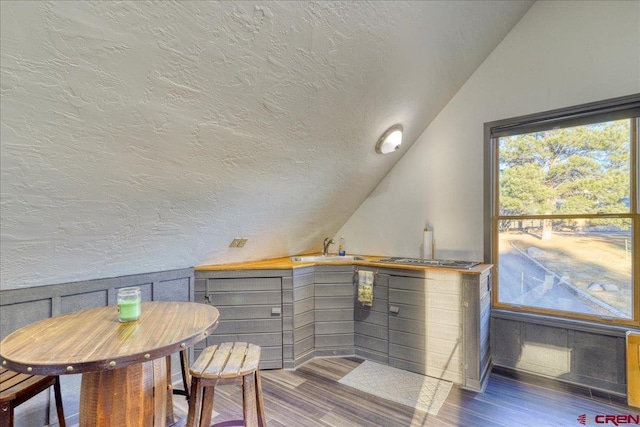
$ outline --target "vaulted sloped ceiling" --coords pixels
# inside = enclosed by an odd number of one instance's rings
[[[324,236],[333,236],[461,86],[531,6],[532,1],[321,2],[100,2],[2,2],[1,7],[1,281],[4,289],[270,257],[319,250]],[[385,156],[374,153],[374,144],[382,132],[397,122],[406,130],[401,151]],[[234,236],[249,239],[243,249],[228,248]]]

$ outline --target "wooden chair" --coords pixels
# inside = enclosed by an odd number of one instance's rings
[[[190,369],[191,379],[191,395],[189,401],[189,410],[187,422],[187,427],[209,427],[213,410],[214,390],[215,386],[227,380],[242,378],[243,402],[243,413],[244,425],[250,427],[266,427],[266,423],[259,368],[261,350],[259,346],[242,342],[224,343],[205,348]]]
[[[36,395],[52,386],[54,387],[56,407],[60,427],[66,427],[66,424],[63,411],[62,400],[60,385],[58,376],[45,376],[24,374],[11,371],[4,369],[0,369],[0,427],[11,427],[14,423],[14,409],[18,406]]]

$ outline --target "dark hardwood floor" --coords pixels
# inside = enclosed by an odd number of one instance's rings
[[[341,427],[368,426],[395,427],[408,426],[570,426],[580,427],[579,416],[586,415],[586,425],[595,425],[595,416],[600,415],[623,415],[640,416],[640,412],[623,404],[600,397],[593,398],[575,393],[569,388],[550,382],[535,385],[495,373],[491,374],[485,393],[474,393],[454,386],[437,416],[367,394],[336,382],[363,361],[353,358],[313,359],[295,371],[273,370],[261,371],[268,427],[329,426]],[[239,384],[216,387],[213,425],[224,427],[231,425],[230,420],[241,419],[241,392]],[[185,417],[187,410],[186,399],[175,395],[175,411],[177,417]]]

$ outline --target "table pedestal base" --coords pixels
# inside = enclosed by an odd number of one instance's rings
[[[167,372],[170,368],[165,357],[140,364],[131,365],[123,368],[96,372],[86,372],[82,376],[80,402],[79,427],[116,426],[132,426],[164,427],[173,423],[173,416],[172,397],[170,392]]]

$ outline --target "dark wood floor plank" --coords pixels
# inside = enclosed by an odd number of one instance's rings
[[[625,405],[612,405],[600,400],[591,399],[583,392],[576,394],[570,392],[572,388],[545,382],[533,384],[501,375],[491,374],[485,393],[474,393],[454,386],[437,416],[365,393],[339,383],[338,380],[359,365],[363,361],[355,358],[328,358],[312,360],[294,371],[274,370],[262,372],[262,383],[268,427],[422,427],[429,426],[446,427],[469,426],[474,427],[559,426],[579,425],[577,417],[585,413],[592,420],[596,414],[640,414],[640,412]],[[217,386],[214,404],[213,425],[242,418],[241,388],[237,385]],[[177,417],[185,417],[188,409],[185,399],[175,399]]]

